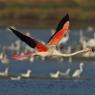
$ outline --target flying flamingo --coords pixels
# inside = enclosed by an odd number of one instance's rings
[[[69,27],[69,16],[67,13],[66,16],[62,18],[62,19],[59,23],[56,29],[56,32],[52,35],[48,41],[48,42],[47,44],[43,44],[41,41],[34,39],[34,38],[24,34],[25,33],[20,32],[13,27],[11,26],[10,25],[9,30],[10,30],[19,38],[28,45],[32,48],[36,49],[34,50],[36,51],[32,54],[27,54],[20,56],[18,55],[12,57],[16,59],[18,58],[21,58],[31,56],[37,56],[35,55],[40,56],[43,58],[48,57],[58,56],[56,57],[70,57],[80,53],[91,51],[95,50],[91,48],[85,48],[79,51],[73,52],[75,53],[64,54],[62,53],[56,48],[61,39],[65,36],[66,33],[68,33]]]

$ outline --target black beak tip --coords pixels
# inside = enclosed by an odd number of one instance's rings
[[[95,52],[95,48],[92,48],[92,52]]]

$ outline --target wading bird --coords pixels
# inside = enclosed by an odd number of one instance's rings
[[[56,73],[50,73],[50,77],[53,78],[59,78],[60,73],[59,69]]]
[[[8,68],[6,68],[4,72],[0,72],[0,76],[8,76]]]
[[[31,56],[41,56],[42,58],[49,57],[68,57],[73,56],[77,54],[85,52],[92,51],[92,48],[85,48],[79,51],[73,52],[75,53],[65,54],[61,53],[57,48],[57,46],[58,44],[68,31],[69,29],[69,16],[67,13],[66,16],[62,18],[62,19],[59,23],[56,29],[56,31],[50,38],[47,43],[48,44],[43,44],[41,41],[37,40],[32,37],[28,36],[21,32],[20,32],[13,27],[11,25],[8,29],[10,30],[19,38],[28,45],[32,48],[36,49],[35,50],[35,52],[31,54],[26,54],[21,56],[17,55],[18,56],[13,56],[13,58],[18,59],[16,58],[21,58]]]
[[[66,77],[70,77],[69,76],[71,69],[69,68],[65,71],[67,72],[60,72],[60,76]]]
[[[10,80],[20,80],[21,78],[21,76],[18,76],[14,77],[10,77]]]
[[[72,76],[72,77],[76,78],[80,78],[80,76],[83,71],[83,67],[84,63],[80,63],[80,68],[76,70],[75,71]]]
[[[21,77],[29,78],[31,75],[32,72],[29,68],[29,71],[28,69],[26,73],[21,73]]]

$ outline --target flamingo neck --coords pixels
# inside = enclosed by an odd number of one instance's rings
[[[31,72],[27,72],[28,77],[29,76]]]
[[[68,54],[64,54],[60,53],[59,55],[64,57],[68,57],[76,55],[80,53],[86,52],[83,50],[79,50],[81,51],[77,51],[73,53]]]
[[[7,76],[8,72],[8,68],[6,68],[5,73]]]
[[[70,73],[70,69],[66,69],[68,70],[64,73],[67,75]]]
[[[59,72],[57,72],[56,75],[59,75]]]
[[[83,70],[83,65],[80,65],[80,72],[84,71]]]

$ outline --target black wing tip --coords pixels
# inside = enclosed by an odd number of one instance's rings
[[[65,19],[67,20],[65,21],[69,21],[69,14],[67,12],[64,18]]]
[[[10,31],[17,29],[13,26],[10,26],[6,29]]]
[[[58,25],[56,29],[56,33],[57,32],[63,27],[65,23],[69,21],[69,14],[67,12],[66,14],[61,20]]]

